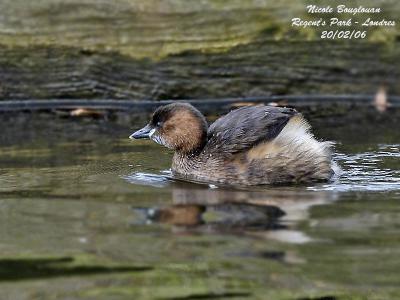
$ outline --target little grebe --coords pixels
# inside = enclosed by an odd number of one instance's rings
[[[333,175],[331,156],[331,142],[318,142],[310,132],[310,126],[301,115],[294,109],[269,106],[250,106],[237,109],[218,119],[209,127],[203,115],[192,105],[184,103],[175,103],[158,108],[154,113],[148,125],[132,134],[129,138],[134,139],[148,138],[175,151],[172,164],[173,175],[182,179],[213,183],[247,185],[299,183],[322,181],[328,181]]]

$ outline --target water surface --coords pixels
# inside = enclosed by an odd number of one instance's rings
[[[53,114],[3,116],[0,151],[0,289],[7,299],[297,299],[395,299],[400,298],[400,234],[400,132],[396,127],[372,122],[349,127],[344,124],[332,126],[323,122],[315,123],[317,137],[337,142],[335,158],[344,171],[334,183],[289,187],[235,189],[175,181],[170,178],[169,168],[172,152],[147,141],[131,141],[127,139],[132,130],[144,125],[141,119],[131,126],[103,120],[61,118]]]

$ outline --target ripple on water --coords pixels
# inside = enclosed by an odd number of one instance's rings
[[[160,172],[162,174],[156,174],[140,172],[136,172],[128,175],[122,175],[121,178],[122,178],[133,184],[145,185],[159,188],[166,187],[169,183],[169,177],[171,176],[171,172],[169,170],[165,170]]]
[[[332,183],[313,186],[306,188],[312,191],[319,191],[323,190],[328,191],[387,191],[400,190],[400,160],[398,164],[396,159],[400,158],[400,145],[394,144],[378,144],[376,151],[369,151],[361,153],[352,154],[336,153],[334,156],[335,161],[339,164],[342,169],[339,178]],[[127,175],[123,175],[120,177],[131,183],[156,187],[165,187],[169,184],[172,177],[170,170],[164,170],[158,174],[141,172],[137,172]],[[395,161],[394,165],[391,161]],[[212,189],[214,186],[210,186]]]
[[[389,163],[395,159],[400,158],[400,145],[396,144],[379,144],[376,151],[371,151],[354,154],[349,154],[337,153],[334,158],[342,168],[342,172],[339,179],[333,183],[307,188],[310,190],[323,190],[346,191],[385,191],[400,190],[400,161],[396,164]],[[381,166],[390,164],[390,168],[381,167]]]

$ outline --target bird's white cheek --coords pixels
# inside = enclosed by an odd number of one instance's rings
[[[156,134],[156,129],[152,129],[149,133],[149,138],[155,142],[159,144],[169,148],[169,146],[163,138],[157,133]]]
[[[150,140],[154,134],[156,130],[154,127],[149,133],[149,134]]]

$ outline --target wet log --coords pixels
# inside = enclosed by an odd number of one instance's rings
[[[400,94],[400,60],[399,33],[397,29],[374,28],[368,31],[368,38],[364,40],[338,41],[320,41],[319,32],[313,29],[293,29],[290,25],[291,17],[308,17],[305,11],[306,1],[231,1],[223,2],[212,0],[198,2],[179,0],[145,2],[130,0],[114,2],[106,1],[43,0],[39,1],[8,0],[0,2],[0,99],[131,99],[135,100],[192,99],[263,96],[289,94],[373,94],[382,85],[387,86],[389,94]],[[380,16],[389,19],[399,15],[400,3],[394,0],[389,0],[379,4],[383,11]],[[376,6],[376,2],[367,0],[362,5]],[[346,1],[347,5],[355,5],[356,1]],[[353,17],[363,19],[366,15]]]

